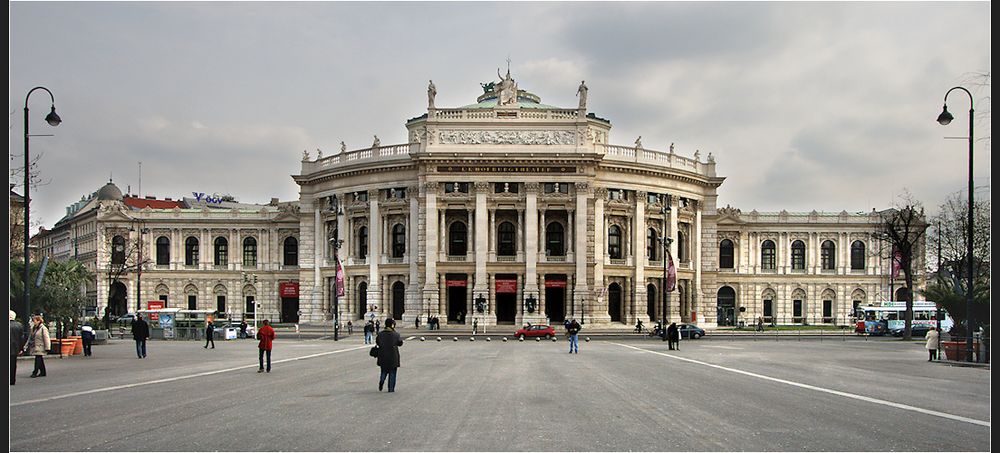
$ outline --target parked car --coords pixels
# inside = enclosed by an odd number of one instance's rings
[[[136,319],[135,313],[129,313],[117,318],[114,322],[121,326],[130,327],[132,322]]]
[[[926,325],[911,325],[911,337],[917,338],[924,337],[933,327]],[[895,337],[902,337],[906,328],[896,328],[891,331],[891,334]]]
[[[681,338],[693,339],[697,339],[705,335],[705,331],[697,326],[692,324],[678,324],[677,326],[680,332]]]
[[[546,339],[550,339],[556,335],[555,329],[553,327],[546,325],[530,325],[522,328],[516,331],[514,335],[516,338],[523,339],[527,337],[543,337]]]
[[[229,328],[233,328],[237,330],[237,335],[239,335],[240,326],[240,322],[215,322],[215,333],[219,338],[223,338],[225,329]],[[247,338],[254,338],[255,334],[255,330],[252,323],[248,323],[246,330]]]

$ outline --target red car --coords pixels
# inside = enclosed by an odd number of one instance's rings
[[[516,338],[523,339],[527,337],[543,337],[548,340],[556,335],[555,329],[547,325],[532,325],[520,329],[514,334]]]

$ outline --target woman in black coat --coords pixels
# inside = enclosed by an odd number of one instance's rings
[[[390,318],[385,321],[385,328],[376,336],[376,344],[378,348],[378,352],[377,363],[381,370],[378,391],[382,391],[387,375],[389,382],[388,392],[394,392],[397,370],[400,364],[399,346],[404,345],[400,335],[394,328],[395,324],[394,320]]]
[[[679,350],[680,333],[676,323],[671,323],[667,329],[668,346],[670,350]]]

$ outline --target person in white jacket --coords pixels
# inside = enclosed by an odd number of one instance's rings
[[[929,353],[929,357],[928,361],[933,361],[937,356],[938,345],[940,336],[938,329],[935,328],[928,331],[926,335],[926,342],[925,347]]]

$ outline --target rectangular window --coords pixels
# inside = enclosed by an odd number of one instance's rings
[[[803,323],[803,318],[802,313],[803,309],[802,304],[803,306],[802,300],[793,300],[793,323]]]
[[[661,195],[653,193],[648,193],[647,196],[647,204],[658,204],[660,200]]]
[[[197,308],[197,296],[195,295],[188,295],[188,309],[191,310],[196,310]]]
[[[764,321],[769,323],[773,321],[773,301],[769,299],[765,299],[763,302],[763,313]]]
[[[823,323],[833,323],[832,308],[832,300],[823,300]]]
[[[455,183],[445,183],[445,193],[469,193],[469,183],[461,182],[457,182]]]
[[[834,256],[835,250],[831,248],[827,248],[823,247],[822,250],[822,270],[834,270],[835,266],[834,261]]]
[[[359,192],[356,192],[354,196],[356,202],[367,202],[368,200],[368,195],[367,191],[363,191]]]
[[[245,313],[250,314],[256,313],[255,312],[255,297],[251,295],[247,295],[246,298],[245,309]]]
[[[168,296],[166,295],[160,295],[159,298],[159,300],[164,302],[164,308],[165,308],[169,305],[167,304],[168,300]]]
[[[494,193],[518,193],[518,183],[510,183],[504,182],[506,183],[495,183]]]
[[[217,311],[220,313],[225,313],[226,311],[226,296],[222,295],[218,295],[217,298]]]

